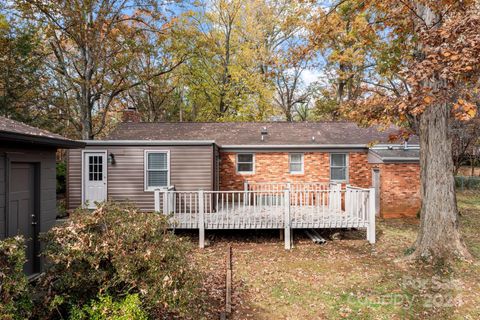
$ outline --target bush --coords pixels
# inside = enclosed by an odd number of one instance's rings
[[[18,236],[0,241],[0,319],[25,319],[29,318],[32,308],[32,302],[30,298],[28,281],[23,271],[23,267],[26,261],[25,250],[25,242],[22,236]]]
[[[56,165],[56,193],[59,194],[65,194],[66,192],[66,163],[67,162],[63,161],[61,162],[57,162]]]
[[[480,177],[456,176],[455,179],[455,183],[456,187],[460,190],[480,190]]]
[[[123,299],[118,301],[114,301],[111,296],[99,296],[97,300],[92,300],[89,305],[85,305],[81,308],[75,306],[71,312],[69,320],[147,320],[147,315],[141,306],[141,302],[139,298],[138,294],[130,294]]]
[[[50,293],[47,299],[51,310],[65,314],[75,305],[83,305],[103,293],[107,293],[114,297],[138,293],[144,307],[155,319],[169,315],[190,315],[198,307],[200,292],[199,277],[187,259],[186,255],[190,249],[191,245],[167,230],[167,221],[163,215],[155,213],[143,213],[130,206],[107,202],[95,211],[78,210],[72,214],[67,222],[50,230],[44,237],[46,245],[44,254],[49,262],[45,275],[42,281],[45,291]]]

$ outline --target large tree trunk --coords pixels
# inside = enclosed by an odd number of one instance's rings
[[[461,238],[458,223],[458,219],[453,172],[452,147],[448,129],[449,108],[445,105],[437,105],[428,107],[422,115],[420,121],[420,142],[421,188],[422,201],[421,216],[421,223],[415,247],[414,258],[427,259],[431,258],[448,260],[455,257],[466,257],[470,256]]]

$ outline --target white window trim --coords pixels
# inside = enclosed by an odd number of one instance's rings
[[[330,176],[330,180],[331,182],[335,182],[348,183],[349,179],[349,154],[347,153],[342,153],[336,152],[338,153],[330,153],[329,159],[330,163],[329,162],[330,173],[329,171]],[[332,155],[345,155],[345,167],[346,171],[345,176],[345,180],[336,180],[332,179]],[[337,166],[336,168],[341,168]]]
[[[289,173],[292,174],[304,174],[304,153],[289,153],[289,164],[288,162],[289,168]],[[292,171],[291,168],[291,156],[294,155],[301,155],[301,170],[299,171]]]
[[[167,189],[170,185],[170,173],[171,175],[170,166],[170,150],[144,150],[144,191],[147,192],[152,192],[158,189]],[[151,153],[166,153],[167,155],[167,168],[168,172],[167,177],[167,186],[163,187],[149,187],[148,184],[148,154]]]
[[[236,172],[237,174],[246,175],[255,174],[255,153],[247,152],[236,153],[236,160],[235,164]],[[252,155],[252,171],[239,171],[238,169],[239,159],[238,161],[239,155]],[[247,162],[243,162],[241,163],[245,163]]]

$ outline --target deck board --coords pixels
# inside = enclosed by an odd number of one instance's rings
[[[204,213],[205,221],[205,229],[277,229],[284,228],[284,220],[285,220],[283,207],[277,206],[259,206],[237,205],[227,209]],[[368,224],[365,218],[349,215],[345,211],[332,209],[327,207],[309,206],[291,206],[291,228],[337,228],[366,227]],[[198,214],[190,212],[178,212],[169,218],[172,228],[185,229],[198,229]]]

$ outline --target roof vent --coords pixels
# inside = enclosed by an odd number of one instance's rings
[[[315,142],[315,136],[312,136],[311,139],[312,142]]]
[[[267,128],[268,127],[264,126],[261,131],[261,135],[264,136],[262,135],[267,135],[268,133]]]
[[[404,150],[408,150],[408,142],[406,139],[404,142]]]

